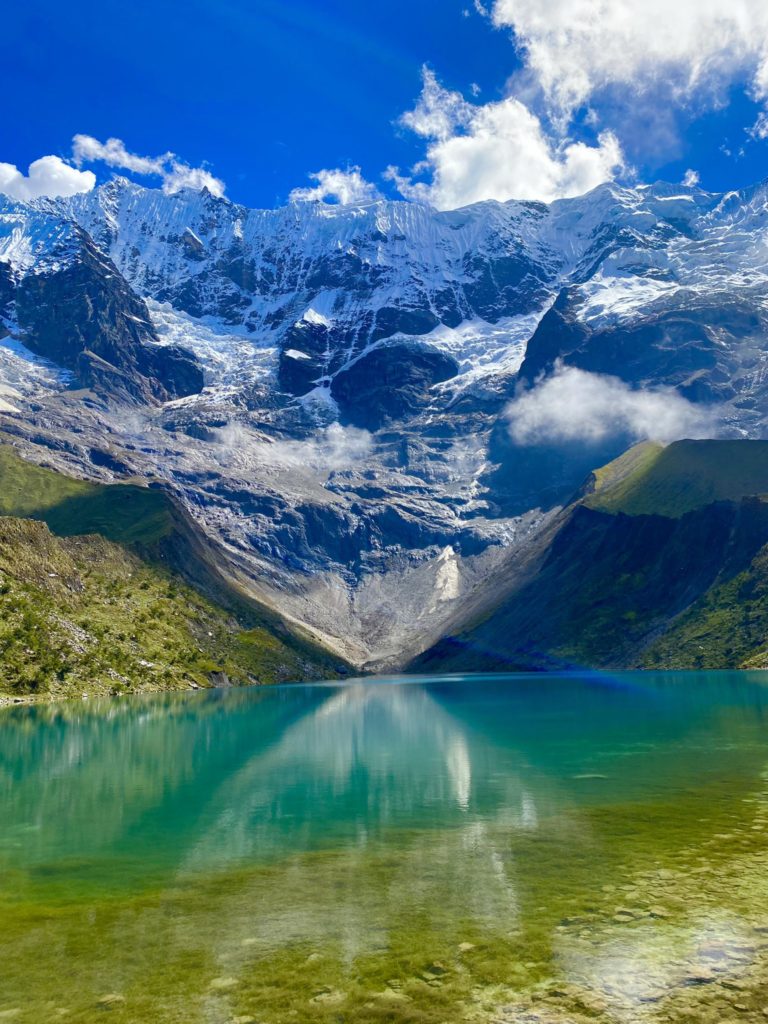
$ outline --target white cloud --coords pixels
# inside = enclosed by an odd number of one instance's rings
[[[205,188],[213,195],[217,197],[223,197],[226,187],[223,181],[217,178],[204,168],[190,166],[182,162],[174,160],[163,178],[163,190],[167,193],[171,194],[185,188],[201,191]]]
[[[680,0],[562,0],[495,0],[490,13],[496,26],[511,28],[528,70],[533,73],[552,107],[566,117],[602,89],[619,85],[638,91],[659,92],[665,101],[683,103],[695,97],[718,102],[729,82],[745,82],[756,99],[768,99],[768,4],[763,0]]]
[[[374,185],[363,179],[359,165],[346,170],[336,169],[323,169],[308,176],[318,184],[314,187],[296,188],[289,195],[289,202],[329,202],[341,205],[346,205],[370,202],[381,197]]]
[[[117,138],[110,138],[104,143],[91,136],[80,134],[73,137],[73,159],[79,168],[83,163],[102,162],[113,168],[126,170],[143,175],[153,175],[161,178],[163,190],[170,195],[186,187],[199,191],[205,188],[215,196],[224,196],[225,184],[204,168],[192,167],[176,158],[171,151],[156,157],[141,156],[128,151],[123,141]]]
[[[314,437],[301,440],[279,440],[265,441],[263,433],[256,436],[246,427],[235,421],[215,431],[216,441],[222,448],[221,459],[228,464],[235,464],[245,468],[265,464],[283,468],[310,470],[318,472],[328,472],[346,468],[367,458],[373,447],[372,436],[368,431],[334,423],[316,433]]]
[[[700,176],[698,171],[689,168],[686,171],[683,178],[683,184],[688,187],[695,187],[699,185],[700,181]]]
[[[66,196],[89,191],[94,187],[96,179],[92,171],[81,171],[69,165],[57,156],[49,155],[40,158],[31,163],[26,176],[14,165],[7,163],[0,163],[0,191],[15,199],[24,201],[43,196],[53,197]]]
[[[164,175],[166,166],[173,156],[170,152],[156,158],[142,157],[131,153],[127,150],[123,141],[117,138],[110,138],[103,143],[91,136],[77,133],[73,138],[72,154],[73,160],[77,166],[98,161],[104,162],[111,167],[129,170],[136,173],[147,175]]]
[[[546,133],[540,120],[522,103],[513,97],[482,105],[471,104],[459,93],[444,89],[430,70],[425,68],[422,94],[414,110],[403,116],[401,123],[429,141],[425,161],[413,169],[415,173],[429,172],[431,181],[419,182],[391,167],[386,174],[407,198],[426,201],[440,209],[449,209],[488,199],[504,201],[510,199],[547,201],[581,194],[614,176],[624,166],[621,147],[612,132],[601,133],[595,146],[566,139],[556,140]]]
[[[672,389],[634,390],[619,378],[589,373],[579,369],[560,365],[553,375],[512,401],[506,411],[511,436],[518,445],[572,442],[595,444],[612,437],[625,436],[634,441],[650,439],[666,442],[682,438],[712,437],[718,433],[718,418],[711,407],[694,405]]]

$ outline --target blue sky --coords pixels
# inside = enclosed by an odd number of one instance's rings
[[[741,187],[768,175],[768,140],[749,133],[766,105],[759,81],[764,40],[768,45],[768,22],[757,3],[741,0],[753,22],[733,32],[723,28],[722,47],[712,45],[713,23],[702,20],[701,4],[680,0],[675,9],[683,21],[668,39],[654,39],[653,6],[642,24],[605,24],[600,34],[571,23],[601,0],[500,0],[489,6],[445,0],[393,0],[389,2],[189,0],[185,4],[76,0],[69,5],[35,0],[6,9],[0,46],[5,81],[11,83],[13,100],[4,104],[0,159],[25,174],[30,163],[47,154],[71,160],[73,136],[80,133],[101,141],[118,137],[130,153],[154,158],[171,150],[184,165],[205,167],[226,185],[228,197],[255,207],[284,203],[293,189],[310,185],[309,172],[360,165],[362,177],[386,195],[397,195],[396,181],[381,178],[388,165],[400,168],[400,190],[445,207],[484,197],[556,198],[610,175],[625,180],[681,179],[689,168],[712,191]],[[536,14],[550,6],[553,26],[582,34],[568,52],[578,55],[563,74],[556,39],[537,27]],[[606,59],[594,74],[595,55],[626,49],[626,30],[639,44],[624,66]],[[99,159],[82,162],[102,181],[117,169]],[[434,71],[431,94],[422,93],[422,68]],[[157,176],[133,175],[145,184],[161,184]],[[410,168],[427,157],[427,165],[414,174]],[[415,109],[408,124],[399,119]]]

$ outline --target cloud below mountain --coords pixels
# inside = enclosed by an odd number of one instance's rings
[[[619,378],[592,373],[560,364],[553,375],[512,401],[506,411],[511,438],[521,446],[578,442],[596,444],[612,437],[627,437],[633,441],[652,440],[667,442],[679,439],[713,437],[719,433],[719,417],[712,407],[695,405],[670,388],[635,390]]]
[[[268,465],[286,469],[326,472],[343,469],[363,460],[370,454],[373,444],[372,436],[368,431],[353,427],[343,427],[338,422],[318,430],[314,437],[300,440],[287,439],[266,441],[262,435],[257,436],[241,423],[234,421],[215,431],[216,444],[221,448],[217,458],[227,465],[237,465],[247,468],[256,465]]]

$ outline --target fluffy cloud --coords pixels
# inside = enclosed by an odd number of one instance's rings
[[[344,171],[340,169],[322,170],[308,176],[318,184],[314,187],[296,188],[289,195],[289,202],[309,202],[316,201],[344,205],[366,203],[380,198],[377,189],[363,178],[359,165]]]
[[[90,191],[95,185],[95,175],[90,171],[82,171],[72,167],[57,156],[49,155],[40,158],[31,163],[26,176],[15,165],[0,162],[0,191],[15,199],[24,201],[43,196],[53,197],[73,195],[77,193]]]
[[[595,444],[610,438],[623,436],[634,441],[650,439],[666,442],[682,438],[711,437],[718,433],[718,418],[712,409],[690,403],[672,389],[634,390],[618,378],[589,373],[573,367],[560,366],[552,376],[518,397],[508,407],[506,413],[512,438],[519,445],[573,442]]]
[[[167,193],[171,194],[185,188],[200,191],[207,189],[213,196],[220,197],[224,195],[226,186],[223,181],[217,178],[204,168],[190,166],[182,162],[174,160],[163,176],[163,190]]]
[[[123,141],[114,137],[102,142],[88,135],[78,134],[73,137],[73,159],[79,168],[83,163],[102,162],[113,168],[126,170],[143,175],[153,175],[161,178],[163,190],[170,194],[187,187],[199,191],[205,188],[215,196],[224,196],[225,184],[204,168],[192,167],[178,159],[170,152],[154,157],[139,156],[128,151]]]
[[[461,94],[444,89],[430,70],[425,68],[422,93],[416,108],[402,117],[402,124],[429,141],[425,160],[414,170],[418,173],[429,172],[430,182],[417,182],[391,167],[386,174],[406,197],[426,201],[440,209],[450,209],[487,199],[551,200],[580,194],[613,177],[623,166],[622,149],[612,132],[602,132],[594,146],[566,139],[556,140],[546,133],[540,120],[521,102],[513,97],[482,105],[470,104]]]
[[[681,124],[705,109],[725,103],[733,84],[744,86],[752,98],[766,106],[749,133],[756,139],[768,139],[768,4],[763,0],[678,0],[540,0],[474,0],[475,9],[501,29],[510,29],[523,66],[510,80],[507,98],[481,105],[470,103],[460,94],[443,89],[431,72],[425,73],[423,93],[415,109],[402,117],[402,123],[428,141],[425,159],[407,175],[392,167],[387,173],[404,195],[448,208],[487,198],[554,199],[583,192],[625,170],[623,147],[643,158],[663,162],[681,156]],[[589,144],[572,140],[572,128],[576,116],[593,134]],[[601,124],[615,129],[598,132]]]
[[[121,139],[110,138],[104,143],[91,136],[76,133],[72,141],[72,158],[79,167],[84,163],[103,162],[109,166],[147,175],[164,175],[167,163],[173,158],[173,154],[167,153],[157,158],[143,157],[130,153]]]
[[[675,0],[540,0],[494,0],[490,15],[497,26],[511,28],[526,65],[544,92],[551,106],[566,117],[601,90],[616,85],[655,92],[662,87],[665,101],[685,102],[694,97],[718,100],[725,86],[737,80],[747,83],[754,97],[761,100],[768,98],[768,6],[764,0]]]

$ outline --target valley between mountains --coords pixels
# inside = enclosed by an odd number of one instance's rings
[[[117,178],[85,195],[20,203],[0,196],[0,569],[4,610],[0,636],[9,692],[71,693],[321,677],[360,671],[598,667],[721,667],[763,664],[768,646],[768,442],[763,442],[768,414],[768,184],[723,195],[677,185],[602,186],[585,196],[551,203],[488,202],[442,214],[418,203],[377,201],[352,207],[303,202],[272,211],[252,211],[202,191],[167,195]]]

